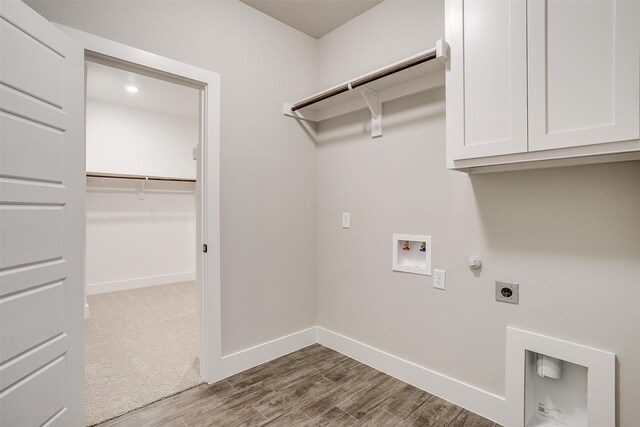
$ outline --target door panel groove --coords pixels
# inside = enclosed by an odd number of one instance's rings
[[[0,296],[6,295],[17,292],[43,284],[66,280],[67,272],[66,260],[58,259],[53,261],[47,261],[35,264],[25,267],[16,268],[0,272]]]
[[[14,206],[25,204],[35,205],[39,204],[51,207],[52,205],[65,206],[68,198],[67,187],[63,184],[57,184],[5,178],[0,178],[0,194],[2,194],[1,205]]]
[[[4,206],[27,207],[37,207],[48,208],[52,207],[57,208],[63,207],[67,204],[63,202],[26,202],[12,201],[10,202],[0,202],[0,206]]]
[[[60,206],[52,206],[48,204],[42,206],[38,206],[40,202],[35,201],[30,204],[17,203],[13,202],[6,202],[0,205],[0,212],[5,211],[19,210],[28,211],[34,211],[32,210],[41,211],[48,211],[53,210],[58,211],[62,211],[63,204]]]
[[[16,389],[55,365],[62,362],[66,354],[66,352],[50,361],[44,365],[34,370],[19,380],[15,382],[0,390],[0,399],[4,398],[7,395]]]
[[[38,185],[44,187],[61,189],[65,189],[65,187],[61,181],[51,181],[45,180],[29,177],[20,177],[0,174],[0,183],[28,185]]]
[[[44,283],[16,291],[2,295],[0,295],[0,305],[4,302],[12,300],[14,296],[29,295],[35,291],[39,290],[43,290],[48,287],[54,287],[51,285],[63,284],[64,278],[63,278]]]
[[[13,22],[5,16],[0,15],[0,19],[1,19],[11,26],[16,30],[32,39],[36,42],[52,51],[58,55],[62,58],[66,58],[65,55],[53,47],[43,42],[43,41],[26,31],[18,25]]]
[[[26,376],[31,372],[65,353],[68,346],[68,335],[65,333],[61,333],[37,347],[17,358],[13,358],[11,362],[0,367],[0,389],[4,389],[9,385],[15,383]]]
[[[35,287],[25,291],[15,293],[9,296],[0,297],[0,306],[5,303],[16,300],[16,299],[30,296],[36,293],[46,291],[65,284],[61,281],[56,281],[56,282]]]
[[[0,80],[0,85],[4,86],[13,90],[23,95],[38,101],[58,110],[62,111],[63,107],[53,102],[38,96],[18,87],[15,86],[7,82]],[[27,116],[22,118],[24,118],[28,120]]]
[[[63,407],[50,418],[41,425],[41,427],[45,427],[49,426],[59,418],[67,411],[67,407]]]
[[[49,128],[53,130],[61,132],[65,132],[64,128],[53,125],[19,113],[0,106],[0,112],[14,116],[26,121],[42,126]],[[0,83],[0,87],[1,86],[9,87],[4,85]],[[25,93],[19,92],[22,95],[26,95]],[[50,104],[45,104],[48,106]],[[59,111],[62,113],[62,110]]]
[[[54,132],[61,135],[64,134],[64,130],[59,129],[55,127],[45,124],[37,122],[31,118],[25,117],[15,113],[14,111],[5,110],[0,107],[0,116],[4,116],[20,122],[41,128],[50,131]]]
[[[8,182],[16,184],[32,183],[39,184],[54,184],[48,187],[53,187],[64,188],[62,181],[58,181],[41,179],[30,177],[19,176],[0,174],[0,183],[4,182]]]
[[[0,111],[4,111],[29,121],[63,131],[68,127],[69,118],[64,110],[59,109],[37,99],[28,96],[10,87],[0,84]]]
[[[4,267],[0,267],[0,273],[8,272],[12,270],[22,269],[31,267],[35,266],[39,264],[44,264],[57,261],[62,261],[64,260],[63,256],[54,257],[47,259],[39,260],[11,266]]]
[[[54,343],[65,338],[67,336],[65,332],[61,332],[53,336],[12,357],[1,363],[0,364],[0,373],[8,368],[33,354]]]

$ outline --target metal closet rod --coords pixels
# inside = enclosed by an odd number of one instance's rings
[[[173,182],[191,182],[195,183],[197,181],[194,179],[178,178],[169,177],[147,176],[139,175],[117,174],[86,173],[86,177],[97,178],[123,179],[132,180],[158,181]]]
[[[438,56],[435,49],[424,54],[399,63],[389,67],[344,84],[321,93],[310,98],[299,102],[291,107],[291,112],[304,108],[340,94],[347,92],[352,89],[365,85],[388,76],[429,61],[434,59]]]

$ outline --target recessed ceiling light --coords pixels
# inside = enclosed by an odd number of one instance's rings
[[[133,93],[137,93],[139,90],[139,88],[135,86],[131,85],[127,85],[129,86],[125,86],[125,88],[128,92]]]

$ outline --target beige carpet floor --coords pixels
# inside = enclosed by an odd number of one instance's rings
[[[92,425],[122,414],[201,383],[198,370],[197,346],[196,289],[194,282],[173,284],[88,296],[90,316],[85,322],[85,391],[86,407],[85,424]]]

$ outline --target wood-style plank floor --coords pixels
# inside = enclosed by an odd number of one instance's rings
[[[178,427],[213,426],[221,427],[234,426],[372,426],[497,427],[497,424],[325,347],[316,344],[253,368],[211,385],[203,384],[101,424],[100,427],[151,426],[174,426]]]

